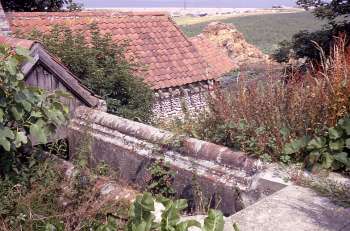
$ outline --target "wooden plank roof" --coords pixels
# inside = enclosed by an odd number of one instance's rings
[[[47,68],[51,73],[55,75],[58,79],[72,94],[83,102],[87,106],[95,108],[100,105],[100,97],[95,95],[95,94],[81,84],[79,79],[65,67],[59,59],[52,55],[38,42],[34,41],[15,38],[2,36],[0,34],[0,44],[5,44],[12,47],[22,47],[30,50],[30,53],[33,58],[33,60],[27,62],[22,64],[22,71],[26,78],[32,70],[39,63]]]

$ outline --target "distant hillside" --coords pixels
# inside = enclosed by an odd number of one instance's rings
[[[278,47],[278,43],[283,40],[290,40],[294,34],[302,30],[308,30],[313,31],[321,28],[324,23],[316,19],[308,12],[300,12],[302,13],[275,14],[261,15],[238,17],[220,20],[221,22],[228,23],[233,23],[239,31],[243,33],[247,41],[261,49],[265,53],[270,54]],[[201,23],[192,25],[180,26],[181,28],[187,36],[192,37],[200,34],[204,27],[211,22]]]

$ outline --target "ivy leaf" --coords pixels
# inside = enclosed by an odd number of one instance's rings
[[[317,137],[313,139],[308,143],[307,148],[309,150],[320,149],[324,147],[326,143],[326,139],[322,137]]]
[[[324,169],[328,169],[331,168],[334,160],[333,156],[331,156],[328,152],[324,152],[323,154],[322,152],[322,158],[323,158],[322,162],[322,166]]]
[[[15,51],[16,51],[17,54],[26,58],[27,59],[31,59],[32,57],[31,58],[29,50],[26,49],[21,47],[17,47]]]
[[[180,223],[176,225],[176,231],[189,231],[187,230],[191,227],[196,227],[201,228],[201,224],[197,221],[193,220],[187,220],[189,221],[185,221]]]
[[[149,193],[145,193],[142,198],[140,202],[140,204],[144,210],[149,211],[154,211],[155,207],[154,209],[154,201],[151,194]]]
[[[1,124],[4,120],[3,121],[4,117],[4,113],[3,109],[0,108],[0,122]]]
[[[348,149],[350,149],[350,138],[348,138],[347,140],[346,138],[345,144]]]
[[[346,119],[342,119],[339,121],[339,125],[345,130],[347,135],[350,135],[350,118],[344,118]]]
[[[10,151],[11,144],[6,138],[2,137],[0,137],[0,146],[2,146],[6,151]]]
[[[45,227],[45,231],[57,231],[57,229],[53,224],[47,223]]]
[[[17,148],[19,148],[22,144],[26,144],[28,142],[26,134],[23,132],[16,132],[16,135],[14,143]]]
[[[234,231],[240,231],[240,230],[237,223],[234,223],[233,225]]]
[[[339,153],[335,155],[334,154],[334,159],[339,162],[346,165],[348,164],[349,160],[347,156],[348,154],[346,152],[343,152]]]
[[[30,112],[32,108],[31,104],[27,101],[22,101],[21,103],[25,110],[25,111]]]
[[[335,140],[341,138],[343,134],[343,131],[341,129],[335,128],[330,128],[328,129],[329,137],[330,139]]]
[[[161,218],[162,216],[161,224],[162,230],[170,230],[178,223],[180,219],[179,210],[178,211],[172,202],[169,207],[163,212]]]
[[[19,61],[14,57],[9,58],[5,63],[7,64],[5,65],[8,72],[12,75],[16,75],[17,71],[17,68],[19,64]]]
[[[289,143],[284,146],[283,151],[284,154],[289,155],[294,154],[299,152],[308,145],[307,144],[309,138],[305,136],[302,138],[293,140]]]
[[[21,120],[23,116],[24,112],[23,114],[23,109],[17,106],[12,106],[10,110],[16,121],[17,120]]]
[[[36,123],[31,125],[30,128],[30,134],[35,140],[37,144],[43,144],[47,143],[47,135],[45,129],[40,121],[39,121]],[[33,143],[35,143],[34,141]]]
[[[0,128],[0,144],[6,151],[10,151],[11,147],[11,143],[10,143],[9,139],[14,139],[14,135],[13,131],[12,131],[7,127],[2,127],[4,128]]]
[[[311,164],[315,164],[319,159],[321,155],[320,152],[316,151],[314,151],[310,153],[309,156],[309,161]]]
[[[9,130],[11,129],[7,127],[4,127],[0,128],[0,137],[8,138],[10,139],[14,139],[15,137],[15,136],[12,130]]]
[[[174,202],[174,206],[176,209],[181,211],[182,210],[188,207],[187,200],[183,199],[178,199],[180,200],[177,200]]]
[[[280,129],[280,132],[282,136],[284,141],[286,141],[289,135],[290,135],[290,130],[286,127],[284,127]]]
[[[133,229],[133,231],[146,231],[149,230],[145,227],[147,227],[147,223],[143,221],[144,222],[142,222]]]
[[[212,210],[213,209],[209,210],[208,216],[204,221],[204,231],[223,231],[224,227],[224,222],[223,215],[220,211]]]
[[[30,116],[35,118],[39,118],[43,117],[42,113],[39,111],[32,111],[30,115]]]
[[[331,150],[338,151],[343,150],[343,149],[345,146],[344,140],[342,139],[340,139],[329,143],[329,147]]]
[[[20,81],[24,79],[24,75],[21,73],[17,73],[16,78],[19,82]]]

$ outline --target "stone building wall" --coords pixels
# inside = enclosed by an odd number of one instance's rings
[[[2,6],[0,2],[0,35],[4,35],[6,36],[10,34],[11,32],[9,24],[6,18],[6,16]]]
[[[214,89],[214,85],[213,81],[204,81],[176,88],[172,88],[157,90],[155,102],[153,108],[154,118],[162,120],[177,119],[183,119],[186,114],[190,116],[194,116],[199,113],[203,111],[207,106],[207,100],[209,95]]]

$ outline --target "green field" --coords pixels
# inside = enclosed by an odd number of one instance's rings
[[[320,29],[325,22],[316,19],[309,12],[302,12],[300,13],[270,14],[266,15],[259,15],[239,17],[232,18],[221,20],[219,21],[226,23],[231,23],[235,25],[239,31],[243,33],[247,41],[261,49],[264,53],[270,54],[278,47],[278,43],[283,40],[290,40],[294,34],[302,30],[309,30],[311,31]],[[191,25],[186,25],[180,26],[186,35],[190,37],[198,35],[209,22],[202,23]]]

